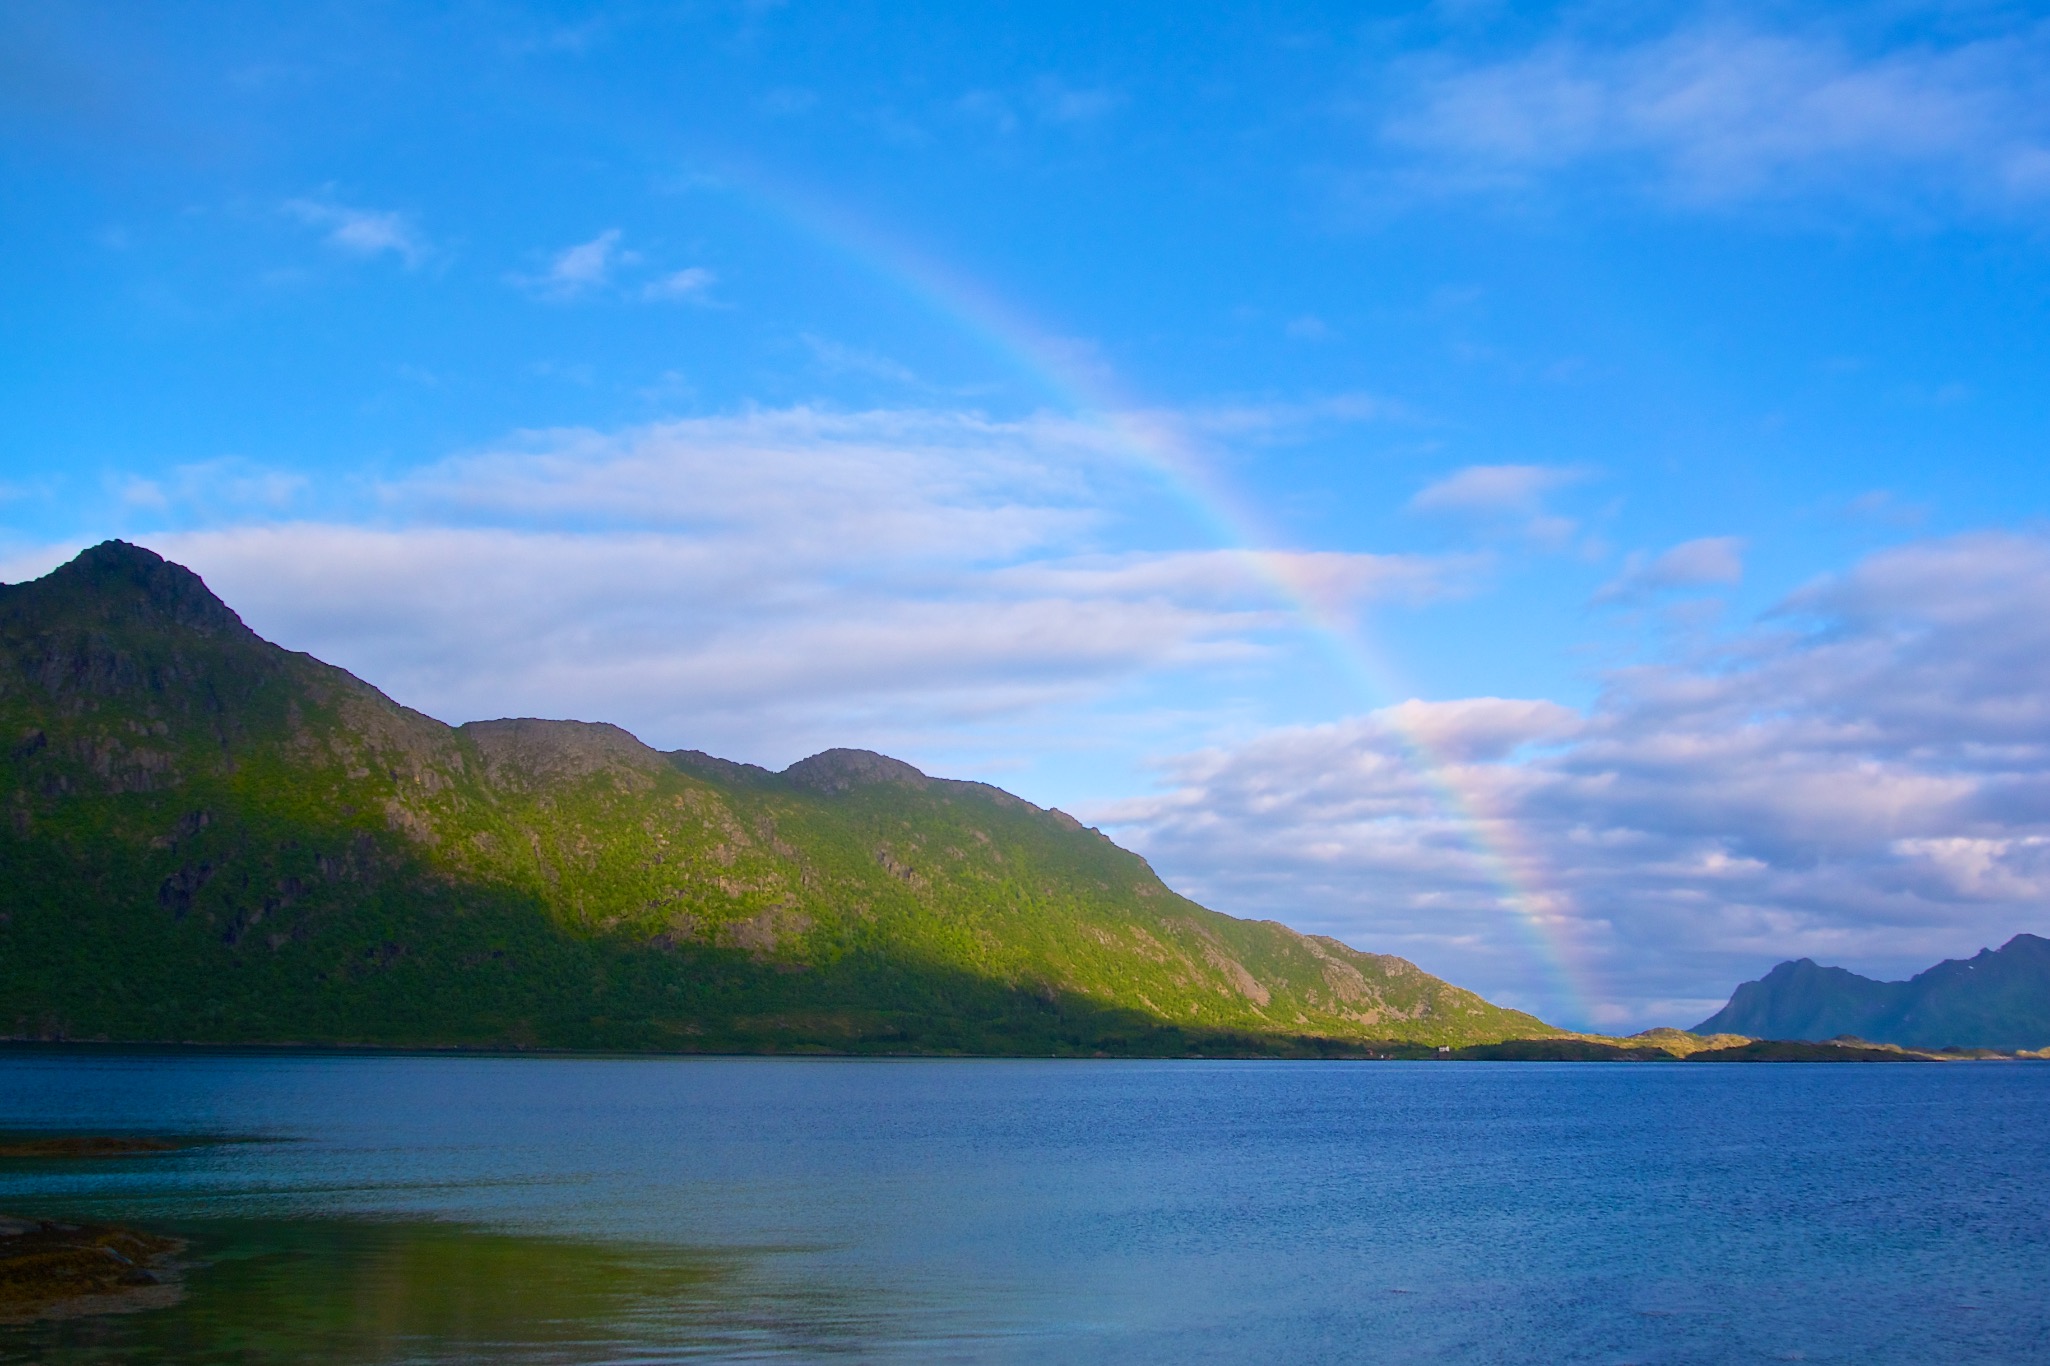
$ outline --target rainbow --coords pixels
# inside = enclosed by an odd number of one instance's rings
[[[1109,436],[1111,446],[1150,471],[1221,547],[1243,556],[1337,671],[1386,722],[1453,821],[1515,923],[1557,1013],[1584,1023],[1592,1018],[1592,977],[1576,946],[1571,896],[1551,880],[1546,862],[1487,791],[1457,763],[1437,751],[1429,736],[1392,703],[1414,696],[1341,608],[1304,579],[1295,557],[1269,549],[1278,543],[1244,500],[1217,480],[1209,463],[1170,419],[1119,391],[1104,367],[1084,364],[1073,348],[982,287],[887,234],[841,205],[831,204],[758,170],[727,163],[706,185],[829,251],[975,338],[1035,382],[1066,415]]]

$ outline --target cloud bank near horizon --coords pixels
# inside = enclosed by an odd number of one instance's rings
[[[1778,960],[1801,955],[1896,977],[2050,923],[2050,709],[2040,662],[2050,655],[2050,535],[1983,532],[1889,548],[1788,597],[1775,612],[1699,658],[1621,669],[1585,714],[1542,700],[1485,698],[1413,703],[1326,725],[1290,728],[1168,761],[1162,792],[1093,811],[1208,904],[1357,938],[1368,925],[1378,946],[1456,969],[1518,1004],[1549,1005],[1528,990],[1524,926],[1504,902],[1495,832],[1479,833],[1415,755],[1419,746],[1445,760],[1452,786],[1514,828],[1522,847],[1506,854],[1511,876],[1543,905],[1547,926],[1611,1029],[1697,1022],[1722,1002],[1730,988]]]
[[[121,497],[174,528],[134,537],[196,570],[262,634],[347,667],[407,703],[451,722],[518,713],[614,720],[660,746],[708,747],[775,764],[833,745],[858,744],[929,754],[980,736],[1074,732],[1060,743],[1087,743],[1092,725],[1130,733],[1144,693],[1171,677],[1251,675],[1281,667],[1298,626],[1278,583],[1349,610],[1463,593],[1479,569],[1477,556],[1129,547],[1128,525],[1159,493],[1099,427],[1050,416],[1003,422],[972,413],[907,410],[844,412],[799,407],[656,423],[610,432],[575,429],[533,433],[356,490],[353,516],[325,491],[231,463],[197,467]],[[68,550],[22,558],[13,573],[39,572]],[[326,498],[326,516],[292,516],[304,498]]]

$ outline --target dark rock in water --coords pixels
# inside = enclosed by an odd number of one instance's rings
[[[175,1151],[183,1145],[171,1141],[147,1137],[56,1135],[0,1138],[0,1159],[32,1158],[83,1159],[118,1157]]]
[[[1998,951],[1984,950],[1969,960],[1947,960],[1905,982],[1881,982],[1805,959],[1780,964],[1761,980],[1740,985],[1725,1008],[1695,1028],[1698,1033],[1729,1032],[1770,1039],[1820,1041],[1844,1035],[1912,1048],[1937,1049],[1948,1047],[2029,1050],[2050,1046],[2050,939],[2019,933]]]
[[[181,1291],[171,1260],[185,1245],[179,1240],[117,1226],[81,1224],[0,1216],[0,1322],[19,1322],[39,1318],[66,1317],[160,1307],[176,1301]]]

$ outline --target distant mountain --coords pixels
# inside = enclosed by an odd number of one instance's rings
[[[1143,860],[1069,818],[983,784],[937,780],[884,755],[833,749],[775,773],[689,751],[658,753],[616,726],[508,719],[450,727],[397,704],[346,672],[261,640],[190,571],[123,542],[106,542],[35,582],[0,589],[0,1036],[38,1038],[562,1047],[694,1051],[761,1050],[1023,1053],[1345,1052],[1377,1040],[1454,1046],[1560,1033],[1431,976],[1404,960],[1209,911],[1168,890]]]
[[[2005,1049],[2036,1049],[2050,1046],[2050,940],[2023,932],[1997,951],[1985,950],[1968,960],[1947,960],[1904,982],[1881,982],[1806,959],[1781,963],[1761,980],[1740,985],[1723,1009],[1695,1028],[1696,1033],[1726,1032],[1770,1039],[1821,1040],[1850,1034],[1866,1040],[1923,1048],[1954,1046]]]

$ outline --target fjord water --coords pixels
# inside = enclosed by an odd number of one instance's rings
[[[87,1162],[16,1160],[0,1166],[0,1210],[148,1224],[192,1240],[187,1298],[168,1310],[0,1328],[0,1362],[659,1362],[671,1360],[1701,1362],[1730,1361],[2011,1362],[2050,1358],[2050,1066],[691,1060],[22,1052],[0,1055],[0,1128],[231,1137],[169,1154]]]

